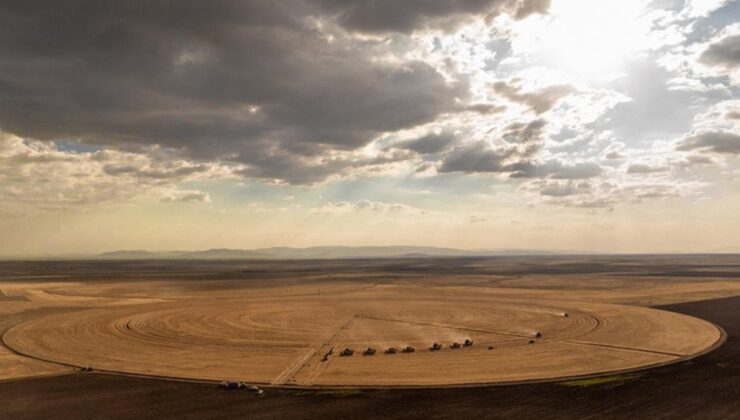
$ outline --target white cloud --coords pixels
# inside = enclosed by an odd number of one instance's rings
[[[157,198],[165,202],[181,202],[210,201],[209,195],[205,192],[179,189],[176,183],[201,180],[233,178],[230,168],[210,163],[199,163],[158,157],[156,150],[151,154],[111,151],[94,151],[78,152],[61,149],[56,144],[25,139],[0,131],[0,194],[3,198],[1,206],[5,212],[39,211],[81,208],[107,203],[124,203],[137,198]]]
[[[320,214],[330,214],[363,213],[368,212],[390,214],[422,214],[422,210],[400,203],[390,203],[367,200],[360,200],[352,202],[345,201],[329,202],[315,209],[313,213]]]
[[[209,194],[205,192],[199,191],[187,190],[185,191],[174,191],[170,194],[165,196],[160,199],[161,202],[172,203],[183,203],[206,202],[212,202]]]

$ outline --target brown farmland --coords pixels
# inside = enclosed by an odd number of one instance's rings
[[[720,331],[708,322],[678,314],[631,306],[560,300],[558,295],[540,296],[536,293],[511,291],[493,292],[478,287],[430,289],[411,286],[350,287],[336,284],[310,293],[300,287],[285,287],[279,291],[287,296],[272,295],[269,289],[253,289],[243,293],[231,292],[226,296],[180,298],[173,302],[106,307],[44,316],[19,324],[4,334],[4,343],[16,352],[39,359],[99,370],[194,379],[217,380],[229,378],[263,384],[284,385],[392,386],[397,385],[461,385],[558,378],[629,369],[681,360],[706,350],[721,339]],[[408,345],[423,349],[434,341],[449,343],[471,337],[478,345],[456,352],[445,349],[438,352],[419,351],[394,357],[352,357],[320,359],[332,348],[400,347]],[[533,346],[529,344],[538,330],[542,335]]]
[[[465,258],[307,261],[188,261],[0,262],[0,330],[5,341],[0,348],[0,418],[208,418],[230,416],[257,418],[448,418],[452,417],[607,418],[732,418],[740,409],[740,363],[737,338],[740,313],[740,256],[704,256],[547,257]],[[212,382],[225,379],[270,383],[264,396],[220,390]],[[450,343],[473,339],[472,347],[451,348]],[[356,350],[352,357],[338,357],[346,346]],[[727,332],[726,341],[716,341],[718,327]],[[427,350],[434,341],[443,344],[440,351]],[[375,355],[361,355],[367,346],[377,350]],[[417,348],[413,353],[400,352],[408,344]],[[384,354],[387,347],[399,349],[395,354]]]
[[[580,257],[253,262],[37,262],[0,264],[0,307],[3,346],[0,350],[0,380],[74,373],[91,366],[94,374],[134,375],[154,378],[215,381],[230,379],[286,388],[477,386],[502,383],[563,380],[646,369],[687,360],[722,344],[721,328],[699,318],[649,307],[656,305],[740,295],[740,283],[736,282],[740,257],[667,257]],[[415,353],[384,354],[383,349],[415,346]],[[451,348],[450,343],[473,339],[471,347]],[[351,357],[338,357],[347,346],[356,351]],[[434,341],[444,344],[439,352],[427,350]],[[367,346],[378,350],[375,355],[362,356]]]

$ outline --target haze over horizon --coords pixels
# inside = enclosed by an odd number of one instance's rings
[[[1,255],[0,260],[124,260],[250,260],[335,259],[357,258],[361,259],[386,258],[463,257],[534,257],[593,256],[614,257],[634,255],[658,255],[670,257],[682,255],[723,255],[730,256],[740,254],[740,247],[731,247],[689,252],[672,251],[668,252],[606,252],[593,250],[516,248],[470,249],[435,247],[418,245],[357,246],[326,245],[322,246],[300,247],[232,248],[187,249],[115,249],[92,253],[29,254]]]
[[[0,238],[0,258],[27,255],[93,254],[121,249],[174,250],[237,248],[416,245],[468,249],[576,250],[605,253],[704,252],[740,249],[740,0],[440,0],[396,2],[388,0],[177,1],[126,2],[11,0],[0,3]]]

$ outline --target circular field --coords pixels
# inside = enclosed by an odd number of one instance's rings
[[[709,322],[683,315],[648,308],[562,300],[554,298],[500,295],[489,289],[462,288],[458,289],[382,286],[356,289],[322,287],[320,292],[295,295],[266,295],[241,291],[225,296],[181,300],[168,303],[99,308],[37,318],[15,326],[2,337],[5,344],[22,354],[45,360],[108,371],[205,380],[232,379],[264,384],[292,386],[435,386],[502,383],[563,378],[641,368],[683,360],[713,347],[721,338],[721,332]],[[413,353],[384,354],[386,348],[416,347]],[[451,343],[472,339],[474,345],[452,349]],[[355,350],[354,356],[339,356],[345,347]],[[428,348],[434,342],[442,343],[442,349],[434,352]],[[368,346],[378,350],[375,355],[361,355]]]

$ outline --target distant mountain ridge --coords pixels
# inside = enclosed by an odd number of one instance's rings
[[[317,246],[304,248],[278,247],[255,249],[228,249],[224,248],[192,251],[164,251],[122,250],[107,252],[96,255],[95,259],[243,259],[324,259],[347,258],[414,258],[435,257],[517,255],[555,255],[569,252],[558,252],[538,250],[522,250],[516,249],[494,250],[467,250],[451,248],[415,246]]]

